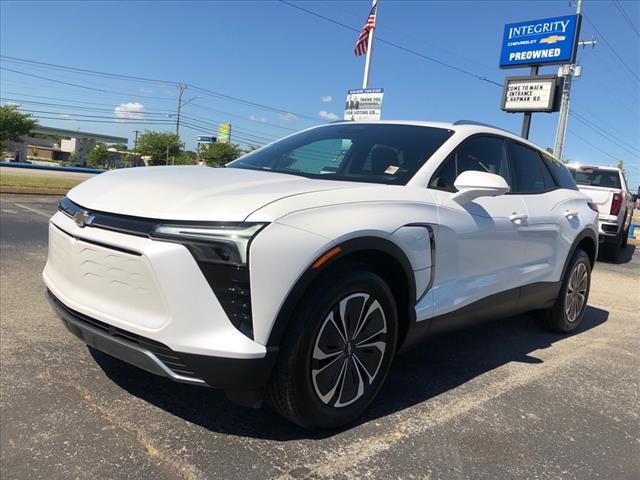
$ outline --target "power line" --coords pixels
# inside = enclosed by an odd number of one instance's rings
[[[595,128],[596,128],[623,144],[634,150],[639,148],[627,142],[621,138],[608,131],[599,125],[573,110],[570,115],[578,119],[582,119],[582,121],[591,124]]]
[[[602,137],[619,148],[625,151],[634,156],[638,156],[638,152],[634,152],[617,142],[613,140],[606,135],[598,128],[592,125],[591,122],[583,120],[582,117],[574,116],[571,111],[570,114],[571,116],[588,127]]]
[[[60,69],[61,68],[71,71],[123,79],[149,82],[178,85],[178,82],[119,74],[111,73],[53,64],[3,55],[0,55],[0,58],[10,61],[14,61]],[[184,83],[190,88],[212,97],[224,99],[231,102],[244,104],[258,108],[284,114],[293,114],[301,118],[305,118],[316,121],[315,117],[271,106],[204,88],[188,83]],[[101,89],[95,89],[76,84],[69,84],[81,88],[88,88],[93,90],[104,91]],[[45,77],[38,76],[34,74],[26,74],[38,78],[49,80]],[[9,69],[5,67],[0,67],[9,71],[25,74],[25,73]]]
[[[624,19],[636,35],[636,36],[640,37],[640,32],[638,29],[633,23],[631,19],[623,7],[619,0],[613,0],[614,4]]]
[[[614,159],[614,160],[618,160],[618,158],[612,155],[608,152],[604,150],[603,150],[587,140],[576,133],[572,130],[568,128],[568,132],[588,145],[606,155]]]
[[[467,75],[494,85],[496,86],[503,87],[503,84],[491,80],[486,77],[465,69],[456,66],[421,53],[377,36],[376,41],[386,44],[395,48],[414,55],[426,60]],[[282,3],[288,6],[329,22],[359,34],[360,30],[326,16],[320,14],[284,0],[278,0]]]
[[[628,65],[620,56],[615,49],[592,21],[583,13],[583,16],[595,30],[599,37],[620,62],[636,80],[640,81],[640,78]]]

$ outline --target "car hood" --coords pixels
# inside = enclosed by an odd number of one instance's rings
[[[176,166],[172,167],[146,167],[122,169],[100,174],[80,184],[69,192],[68,197],[74,202],[87,209],[139,217],[172,220],[243,221],[253,212],[272,202],[288,197],[313,192],[357,187],[358,183],[309,179],[301,176],[233,168],[212,168],[200,166]]]

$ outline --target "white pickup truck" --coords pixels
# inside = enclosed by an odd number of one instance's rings
[[[605,256],[611,260],[617,260],[621,249],[626,247],[633,213],[633,204],[634,200],[629,192],[625,176],[619,168],[611,167],[580,165],[568,165],[569,169],[573,176],[580,191],[589,196],[597,206],[599,211],[599,242]]]

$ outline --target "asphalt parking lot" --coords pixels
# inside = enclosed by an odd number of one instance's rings
[[[188,478],[241,478],[245,480],[271,478],[352,478],[455,479],[472,478],[601,479],[640,478],[640,256],[630,244],[618,265],[599,261],[594,272],[589,308],[580,330],[567,337],[540,331],[532,316],[517,316],[437,339],[397,359],[383,392],[360,424],[333,434],[308,434],[266,410],[250,410],[231,405],[221,393],[203,388],[175,384],[90,350],[67,332],[47,304],[40,275],[46,261],[47,219],[55,210],[56,197],[0,196],[0,396],[1,478]]]

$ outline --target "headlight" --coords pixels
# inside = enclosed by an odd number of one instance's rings
[[[205,225],[185,225],[163,224],[157,225],[151,233],[151,237],[182,243],[189,248],[198,261],[236,265],[246,265],[249,244],[253,238],[266,224],[262,223],[243,223],[239,224]]]

